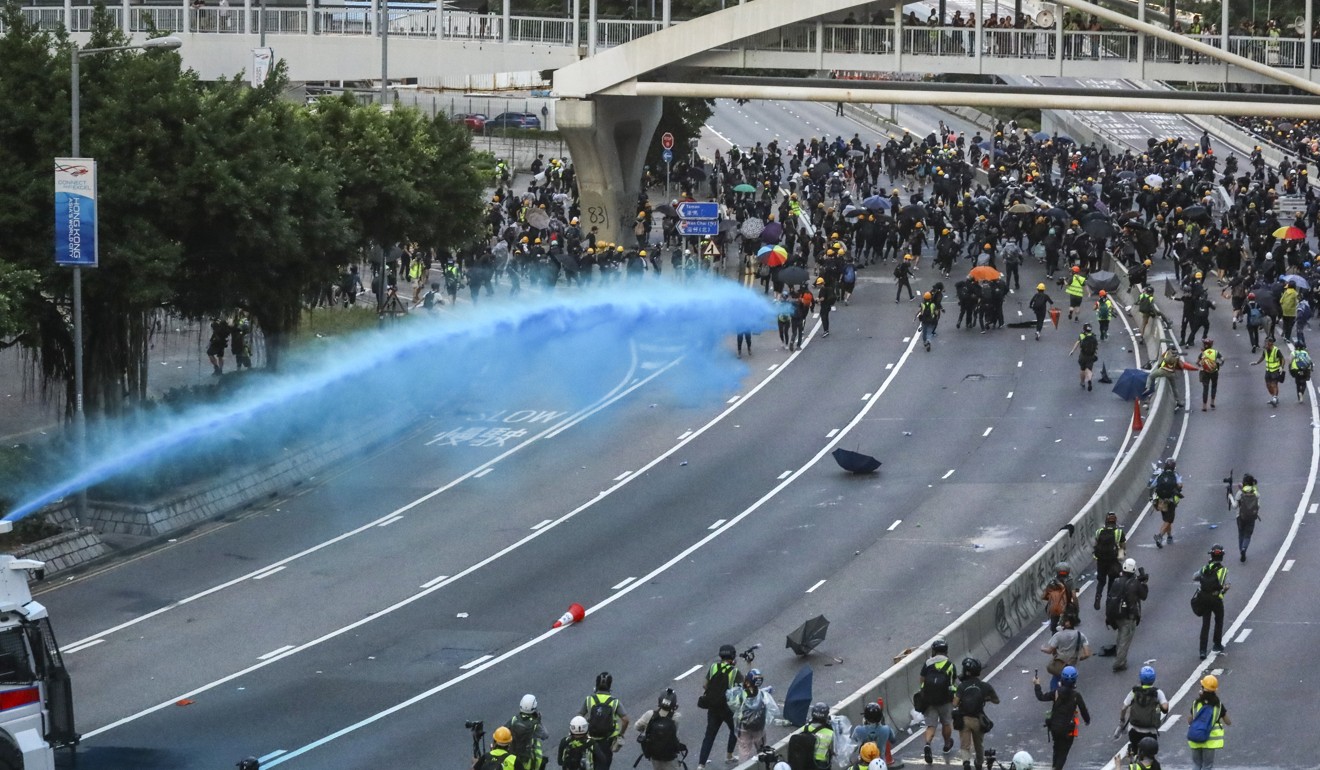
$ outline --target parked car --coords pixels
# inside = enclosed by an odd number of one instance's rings
[[[452,121],[457,124],[464,126],[474,133],[479,133],[483,131],[488,121],[488,117],[484,114],[480,113],[463,113],[453,116]]]
[[[541,120],[537,115],[527,112],[506,112],[498,115],[494,118],[487,121],[485,125],[487,129],[504,129],[508,128],[531,129],[539,130],[541,126]]]

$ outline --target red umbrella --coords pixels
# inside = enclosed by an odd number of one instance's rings
[[[1286,226],[1279,228],[1273,232],[1273,237],[1288,240],[1304,240],[1306,236],[1305,232],[1298,228],[1291,226]]]

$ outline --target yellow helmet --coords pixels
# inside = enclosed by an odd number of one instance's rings
[[[1218,680],[1216,676],[1212,674],[1208,674],[1202,678],[1200,682],[1202,689],[1208,692],[1217,692],[1218,686]]]
[[[1045,291],[1047,286],[1043,283],[1039,283],[1036,287],[1038,291]]]
[[[492,739],[496,745],[510,745],[513,737],[510,729],[505,726],[500,726],[493,731]]]
[[[645,250],[640,250],[639,252],[639,256],[642,257],[646,257],[647,255],[647,251]]]
[[[824,285],[826,280],[822,277],[818,277],[815,282],[816,285]]]
[[[622,245],[620,245],[616,247],[616,252],[619,253],[623,253],[625,249]]]
[[[924,300],[928,300],[932,299],[932,296],[931,292],[924,292],[922,296]]]
[[[538,245],[542,243],[542,239],[538,237],[534,239],[534,244]]]
[[[861,746],[859,754],[862,763],[868,764],[873,760],[879,758],[880,754],[879,750],[875,742],[867,742]]]
[[[905,254],[904,259],[905,261],[909,261],[913,260],[913,255],[909,254]]]

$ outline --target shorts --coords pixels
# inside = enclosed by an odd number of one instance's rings
[[[219,343],[209,343],[207,350],[207,355],[212,356],[223,357],[226,351],[226,347],[225,343],[221,342]]]
[[[1283,370],[1275,372],[1266,371],[1265,376],[1265,381],[1268,383],[1280,383],[1284,381],[1285,377]]]
[[[1078,359],[1080,370],[1091,370],[1098,357],[1090,356],[1083,356]]]
[[[937,725],[935,724],[952,726],[952,703],[943,704],[930,706],[923,712],[925,721],[928,727]]]
[[[1161,518],[1163,522],[1171,524],[1174,522],[1176,513],[1177,503],[1175,502],[1170,502],[1160,509]]]
[[[1081,296],[1069,295],[1069,304],[1071,308],[1077,308],[1081,306],[1083,298]]]

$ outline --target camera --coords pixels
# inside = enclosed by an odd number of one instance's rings
[[[758,761],[765,765],[767,770],[771,770],[775,765],[781,761],[780,755],[771,747],[767,746],[760,751],[758,755]]]
[[[739,656],[750,665],[754,660],[756,656],[754,652],[762,646],[760,643],[758,643],[740,653]]]
[[[991,767],[995,761],[996,757],[996,750],[992,748],[984,748],[985,767]]]
[[[484,733],[484,722],[480,720],[471,720],[465,722],[464,727],[475,733]]]

